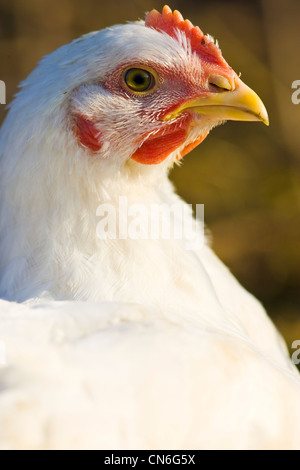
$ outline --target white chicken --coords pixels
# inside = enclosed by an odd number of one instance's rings
[[[133,206],[150,210],[155,205],[179,206],[191,222],[192,214],[187,205],[176,195],[167,176],[172,165],[202,141],[213,127],[228,119],[269,122],[266,111],[259,97],[243,83],[225,61],[217,45],[177,12],[164,7],[161,15],[153,9],[143,21],[119,25],[86,35],[46,56],[24,82],[9,111],[0,133],[0,323],[0,340],[5,351],[5,364],[0,370],[0,449],[89,449],[179,448],[220,449],[300,448],[300,382],[298,372],[289,359],[284,343],[258,301],[243,289],[205,243],[201,248],[187,249],[188,238],[152,239],[141,232],[137,237],[115,236]],[[115,210],[117,228],[108,223],[106,235],[99,236],[99,208],[109,206]],[[120,210],[121,198],[125,199],[129,212]]]

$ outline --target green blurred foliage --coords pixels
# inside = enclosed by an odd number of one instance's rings
[[[300,78],[300,2],[296,0],[236,0],[182,1],[169,1],[171,9],[179,9],[184,16],[218,39],[225,58],[237,73],[241,72],[243,80],[261,96],[270,114],[270,128],[258,123],[231,122],[218,128],[173,171],[171,176],[180,194],[190,203],[205,203],[205,221],[211,231],[213,248],[245,287],[261,300],[283,333],[289,345],[296,339],[300,339],[299,289],[300,283],[300,222],[299,217],[300,195],[300,105],[291,104],[292,82]],[[17,85],[35,66],[40,57],[82,34],[114,24],[144,18],[144,13],[152,8],[161,9],[165,3],[157,0],[116,0],[110,3],[94,0],[0,0],[0,78],[7,84],[7,102],[17,90]],[[4,106],[0,106],[0,122],[5,117]]]

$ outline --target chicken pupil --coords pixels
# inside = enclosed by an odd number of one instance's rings
[[[141,74],[136,74],[134,78],[134,80],[133,80],[136,85],[142,85],[144,84],[146,80],[145,76],[144,76]]]

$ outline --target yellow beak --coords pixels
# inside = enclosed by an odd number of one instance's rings
[[[225,90],[214,93],[210,93],[208,96],[195,98],[188,101],[166,116],[165,115],[164,120],[169,120],[174,118],[180,113],[186,110],[192,110],[200,116],[206,117],[210,120],[228,120],[251,121],[262,121],[264,124],[269,125],[269,118],[265,107],[263,103],[256,93],[245,84],[236,76],[235,79],[235,86],[233,90]]]

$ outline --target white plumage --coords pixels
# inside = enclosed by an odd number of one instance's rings
[[[168,171],[184,149],[224,119],[224,111],[212,118],[197,111],[183,141],[158,163],[146,164],[130,158],[154,136],[168,134],[167,129],[181,129],[184,112],[166,122],[161,117],[164,112],[195,98],[184,84],[192,83],[201,99],[233,96],[240,83],[232,70],[224,66],[224,77],[220,63],[203,65],[188,33],[176,31],[176,36],[141,22],[109,28],[83,37],[45,57],[27,79],[12,105],[0,134],[0,296],[0,340],[5,344],[7,365],[0,372],[0,448],[170,448],[300,448],[300,382],[298,373],[288,357],[284,343],[257,300],[244,290],[213,253],[207,243],[200,250],[186,250],[186,240],[104,239],[97,238],[97,208],[104,203],[112,204],[117,211],[119,198],[126,196],[129,205],[177,204],[188,207],[175,193],[168,179]],[[128,66],[157,70],[157,86],[148,94],[131,93],[119,79]],[[95,149],[83,144],[92,140],[77,123],[83,115],[100,147]],[[247,120],[239,114],[227,118]],[[267,120],[256,113],[255,119]],[[163,15],[171,15],[165,7]]]

